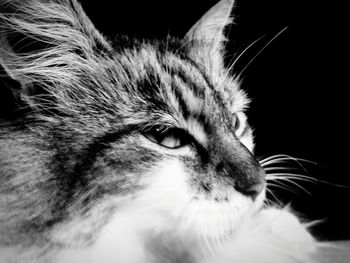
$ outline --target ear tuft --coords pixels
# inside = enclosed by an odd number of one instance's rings
[[[231,11],[232,11],[234,0],[221,0],[206,13],[203,16],[187,33],[184,40],[189,50],[190,55],[195,60],[202,64],[212,72],[219,73],[223,66],[223,56],[222,51],[224,46],[223,44],[226,39],[224,35],[224,28],[232,22]]]
[[[225,27],[231,23],[232,23],[232,18],[230,15],[234,4],[234,0],[221,0],[206,13],[189,31],[186,35],[186,38],[193,41],[202,41],[207,43],[219,45],[225,38],[223,32]]]
[[[52,103],[61,103],[57,108],[64,108],[68,100],[72,98],[74,89],[81,88],[77,94],[82,94],[85,87],[82,83],[82,76],[85,76],[84,82],[93,83],[97,81],[91,77],[101,69],[100,61],[112,57],[112,48],[106,39],[98,32],[77,1],[71,0],[0,0],[0,94],[6,94],[14,98],[19,96],[21,101],[25,101],[25,107],[37,110],[39,108],[53,108]]]

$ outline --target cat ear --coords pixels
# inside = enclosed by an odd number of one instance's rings
[[[222,56],[221,52],[223,48],[223,43],[226,39],[224,35],[224,30],[226,26],[232,23],[231,11],[232,11],[234,0],[221,0],[206,13],[203,16],[188,32],[185,37],[185,41],[189,44],[191,52],[194,53],[192,57],[198,58],[206,64],[216,62],[223,62],[221,61],[212,61],[215,60],[222,60]]]
[[[225,40],[223,32],[225,27],[232,22],[232,18],[230,16],[233,6],[234,0],[221,0],[206,13],[202,17],[188,32],[185,36],[190,40],[201,41],[209,43],[212,45],[220,45],[221,42]]]
[[[28,106],[39,106],[38,98],[43,98],[42,93],[45,93],[45,101],[53,97],[57,99],[67,93],[72,86],[78,81],[81,74],[89,75],[98,58],[111,55],[112,48],[108,42],[96,29],[84,12],[81,6],[74,0],[5,0],[0,2],[0,96],[11,94],[22,97],[16,101],[26,100]]]

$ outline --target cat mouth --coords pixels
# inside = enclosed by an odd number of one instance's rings
[[[152,225],[158,218],[161,223],[154,227],[158,229],[162,232],[175,232],[182,236],[196,236],[200,239],[223,237],[229,235],[237,229],[245,218],[253,216],[258,211],[262,208],[265,198],[265,186],[255,198],[238,191],[231,185],[226,185],[220,182],[212,183],[211,188],[206,190],[202,187],[194,187],[189,183],[190,179],[188,174],[178,162],[174,161],[168,161],[158,168],[149,184],[150,185],[131,202],[135,205],[128,206],[139,215],[150,215],[151,219],[147,221]]]
[[[194,197],[195,200],[200,200],[203,195],[205,199],[210,201],[219,202],[217,203],[225,202],[229,202],[234,201],[235,198],[237,198],[236,190],[233,190],[233,188],[224,186],[225,187],[217,187],[219,186],[212,187],[209,189],[206,185],[205,189],[204,186],[205,191],[201,191],[195,196]],[[260,200],[265,198],[266,187],[266,183],[262,183],[260,184],[254,185],[249,189],[244,190],[239,193],[249,199],[252,199],[253,202],[258,201],[256,202],[260,202],[262,201]]]
[[[242,225],[247,218],[252,218],[263,206],[265,195],[265,191],[262,191],[256,199],[255,201],[248,197],[236,192],[237,193],[232,192],[231,194],[217,193],[208,198],[197,196],[194,197],[189,206],[183,213],[180,228],[184,230],[184,232],[193,232],[198,238],[208,240],[214,240],[227,238],[234,234],[237,228]]]

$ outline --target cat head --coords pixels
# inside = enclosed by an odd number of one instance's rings
[[[244,216],[259,209],[264,199],[265,182],[263,170],[252,154],[254,146],[252,132],[245,113],[249,100],[239,86],[239,82],[223,64],[224,28],[230,24],[233,0],[222,0],[209,10],[188,32],[183,38],[170,38],[160,41],[118,39],[112,43],[97,31],[76,1],[62,0],[13,0],[0,4],[0,56],[2,91],[8,97],[2,114],[0,192],[0,196],[11,196],[11,201],[0,205],[4,207],[0,215],[0,223],[12,231],[13,236],[31,233],[46,233],[59,226],[61,230],[72,222],[87,221],[102,225],[121,209],[131,209],[157,217],[167,218],[177,226],[209,236],[223,235],[232,230]]]

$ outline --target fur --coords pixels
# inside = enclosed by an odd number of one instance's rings
[[[9,98],[16,101],[17,109],[8,116],[2,113],[0,132],[0,263],[90,262],[151,263],[277,262],[281,263],[310,262],[319,245],[290,209],[265,206],[266,175],[261,164],[253,157],[254,145],[252,130],[248,124],[245,111],[249,103],[246,93],[239,88],[239,81],[223,65],[224,29],[231,21],[232,0],[221,0],[200,19],[182,39],[150,40],[123,39],[109,40],[98,32],[75,0],[14,0],[0,2],[0,57],[2,88],[11,90]]]

